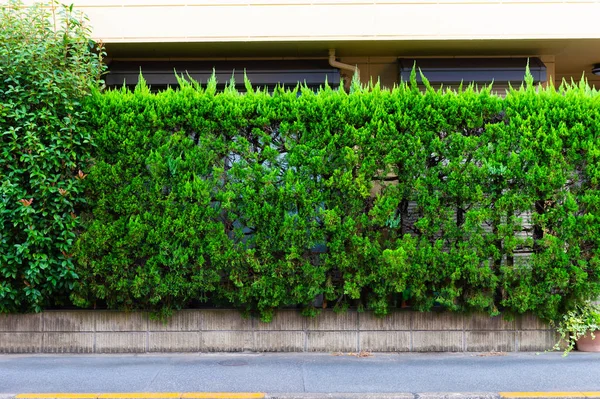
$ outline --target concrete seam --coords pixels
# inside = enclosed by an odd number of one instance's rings
[[[304,352],[308,352],[308,321],[305,317],[303,320],[303,324],[304,342]]]
[[[466,332],[467,328],[467,324],[466,317],[462,316],[463,321],[462,342],[462,351],[465,352],[467,351],[467,341],[466,337],[467,333]]]
[[[360,323],[360,312],[357,312],[357,314],[356,321],[357,319],[356,330],[357,334],[356,335],[356,351],[359,352],[361,351],[360,342],[360,327],[359,329]]]
[[[409,320],[409,352],[413,352],[413,323],[414,315],[411,313]]]
[[[257,338],[256,340],[257,331],[256,331],[258,327],[257,325],[258,321],[256,317],[251,317],[251,321],[252,341],[252,350],[254,351],[258,351],[257,348]]]
[[[514,351],[516,352],[520,352],[520,348],[518,347],[520,346],[519,339],[519,331],[521,331],[519,328],[519,326],[523,327],[523,325],[522,314],[521,317],[520,316],[518,321],[516,317],[514,322],[515,324],[515,347]]]
[[[198,340],[198,344],[199,352],[203,352],[204,350],[204,339],[203,335],[204,319],[204,313],[202,310],[198,310]]]
[[[97,325],[97,314],[98,313],[94,312],[93,317],[93,344],[92,353],[97,353],[96,344],[97,328],[96,323]]]
[[[42,334],[41,341],[41,347],[39,348],[39,352],[43,353],[45,348],[45,316],[44,312],[42,312],[40,318],[41,316],[41,336]]]
[[[198,353],[202,353],[203,349],[203,340],[202,333],[199,331],[197,331],[197,346],[198,350],[197,351]]]

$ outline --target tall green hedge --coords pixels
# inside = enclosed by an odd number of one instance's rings
[[[87,104],[96,145],[95,163],[85,181],[91,206],[76,250],[78,280],[71,298],[81,307],[101,303],[113,308],[168,310],[206,301],[259,313],[266,321],[276,307],[301,306],[309,313],[315,312],[314,300],[323,294],[324,306],[367,308],[384,315],[390,306],[408,305],[423,311],[439,306],[454,311],[484,311],[490,314],[532,312],[551,321],[576,303],[600,295],[600,191],[600,95],[585,84],[537,89],[531,84],[509,92],[505,99],[471,87],[457,92],[418,88],[415,82],[390,89],[353,84],[350,93],[325,87],[317,93],[302,87],[291,90],[276,89],[273,93],[251,89],[243,95],[230,86],[218,94],[214,80],[205,88],[181,81],[181,89],[152,93],[143,82],[132,92],[125,89],[96,93]]]
[[[81,183],[84,178],[91,147],[90,131],[81,128],[86,118],[81,102],[99,83],[102,70],[101,53],[90,39],[84,16],[74,13],[72,7],[62,7],[53,2],[48,9],[40,6],[25,6],[21,1],[9,0],[0,6],[0,313],[6,312],[40,310],[44,307],[55,305],[67,297],[77,277],[72,257],[72,248],[79,222],[78,208],[85,202]]]

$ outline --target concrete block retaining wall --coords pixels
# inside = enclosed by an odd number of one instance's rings
[[[358,352],[362,350],[372,352],[430,352],[543,351],[551,348],[557,340],[556,332],[532,316],[525,315],[512,321],[506,321],[499,317],[491,318],[483,314],[463,315],[448,313],[422,313],[407,311],[397,311],[384,318],[376,318],[372,313],[351,311],[340,314],[325,310],[315,318],[306,318],[294,310],[280,310],[271,323],[264,323],[255,318],[245,319],[235,310],[202,309],[177,311],[167,324],[150,319],[148,314],[143,312],[131,313],[108,311],[49,311],[38,314],[14,315],[0,315],[0,353],[135,353],[158,352],[235,352],[244,351],[267,352]]]

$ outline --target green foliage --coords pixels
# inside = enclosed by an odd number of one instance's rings
[[[521,311],[536,309],[541,317],[551,320],[557,320],[568,310],[584,300],[598,297],[600,270],[598,265],[599,231],[598,206],[600,198],[598,188],[598,135],[600,131],[599,116],[600,96],[585,85],[579,86],[565,85],[558,91],[551,87],[538,93],[531,87],[512,92],[506,97],[507,123],[504,130],[518,133],[511,141],[516,148],[513,184],[518,193],[519,209],[532,210],[532,237],[521,245],[533,251],[533,255],[519,268],[508,267],[503,269],[506,306]]]
[[[577,305],[571,310],[565,313],[562,317],[556,324],[556,329],[560,336],[560,340],[556,344],[553,350],[561,350],[562,345],[566,345],[563,354],[565,356],[575,348],[577,340],[589,334],[592,339],[597,339],[596,335],[600,329],[600,305],[591,303],[590,301]]]
[[[200,301],[257,312],[267,321],[278,307],[299,306],[314,315],[313,299],[323,294],[324,304],[342,310],[351,305],[385,315],[390,307],[406,303],[419,310],[484,311],[492,315],[532,312],[548,320],[557,320],[568,310],[600,294],[600,211],[599,170],[600,95],[583,84],[541,89],[529,84],[500,98],[488,88],[461,87],[458,92],[432,89],[424,79],[427,89],[422,93],[413,81],[385,91],[378,84],[365,87],[355,82],[350,93],[325,87],[316,93],[304,87],[288,90],[236,92],[233,82],[220,94],[213,79],[206,88],[180,81],[182,88],[152,94],[143,81],[134,92],[123,90],[96,93],[87,103],[97,146],[94,156],[96,162],[85,182],[91,204],[76,253],[80,281],[71,295],[77,305],[88,306],[99,301],[113,308],[140,308],[166,311]]]
[[[102,70],[101,58],[89,36],[83,17],[73,12],[71,7],[63,7],[53,4],[48,10],[39,6],[25,7],[20,1],[10,0],[0,7],[0,312],[40,310],[44,306],[52,305],[68,297],[68,293],[77,277],[72,260],[72,247],[79,223],[78,208],[85,202],[81,183],[85,176],[91,146],[89,133],[81,127],[87,118],[81,107],[81,101],[99,81]]]

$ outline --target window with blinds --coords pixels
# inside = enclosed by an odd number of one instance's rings
[[[531,58],[402,58],[398,59],[400,80],[407,83],[410,79],[410,75],[414,67],[421,71],[434,88],[445,87],[443,88],[457,89],[462,82],[465,87],[472,82],[479,87],[492,84],[492,91],[503,97],[511,84],[514,87],[520,87],[523,82],[528,62],[530,71],[534,79],[534,83],[542,83],[547,80],[546,67],[539,58],[533,57]],[[422,76],[417,72],[416,81],[422,86]]]
[[[271,92],[276,86],[295,87],[298,83],[305,84],[310,88],[315,89],[327,83],[331,87],[337,88],[340,83],[340,75],[339,70],[333,68],[324,60],[293,60],[291,61],[113,61],[109,66],[109,72],[106,77],[105,82],[108,87],[134,87],[138,82],[140,70],[152,91],[159,91],[169,87],[176,88],[178,84],[176,74],[185,78],[189,77],[204,85],[208,82],[214,71],[218,84],[218,88],[222,89],[234,78],[238,91],[245,92],[244,79],[244,74],[248,77],[253,87],[267,88]]]

